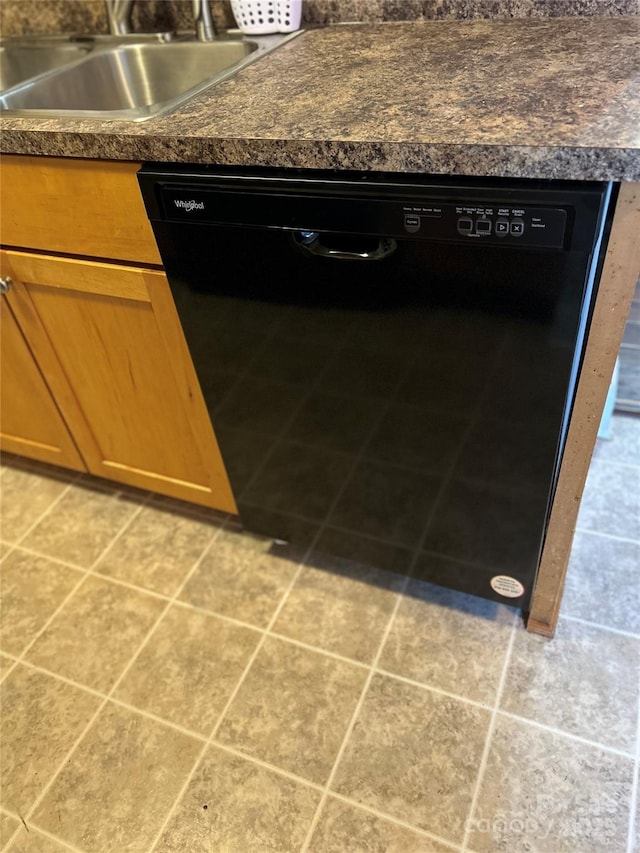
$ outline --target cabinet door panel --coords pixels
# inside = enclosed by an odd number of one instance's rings
[[[65,376],[50,378],[50,384],[57,398],[58,387],[65,401],[59,404],[92,473],[229,511],[236,509],[199,386],[189,386],[181,375],[184,352],[166,345],[166,334],[160,329],[173,321],[171,315],[158,318],[147,285],[169,292],[164,273],[132,267],[7,252],[15,276],[27,290],[33,316],[18,317],[22,321],[42,326]],[[89,292],[82,292],[82,282],[90,282]]]
[[[0,442],[3,450],[47,462],[78,470],[87,470],[46,383],[14,317],[6,297],[0,297]]]

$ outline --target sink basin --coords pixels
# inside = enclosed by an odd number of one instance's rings
[[[91,48],[85,45],[64,43],[58,44],[26,43],[28,44],[0,45],[0,92],[11,88],[31,78],[79,59],[87,55]]]
[[[64,116],[143,120],[173,108],[207,87],[234,73],[249,62],[292,36],[265,36],[253,39],[224,36],[209,42],[171,42],[164,44],[146,43],[96,47],[84,59],[18,86],[0,95],[0,107],[10,115],[59,117]]]

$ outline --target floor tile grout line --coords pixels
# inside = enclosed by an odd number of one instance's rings
[[[266,635],[264,631],[256,646],[227,701],[219,715],[212,732],[203,745],[192,768],[157,833],[148,849],[149,853],[153,853],[177,811],[206,752],[213,745],[222,746],[215,741],[215,737],[226,713],[235,699],[247,675],[266,640]]]
[[[638,834],[640,837],[640,812],[638,808],[638,802],[640,799],[640,679],[638,679],[638,696],[637,725],[635,759],[633,771],[631,795],[629,821],[627,843],[627,853],[633,853],[636,848],[636,822],[638,822]]]
[[[44,837],[50,839],[70,853],[85,853],[85,851],[65,840],[39,827],[38,826],[37,832]]]
[[[220,612],[195,604],[183,599],[177,599],[172,603],[177,607],[192,611],[197,614],[214,617],[226,623],[262,634],[267,631],[264,627],[248,622],[244,621]],[[136,588],[140,590],[145,588]]]
[[[403,582],[397,594],[397,598],[371,666],[360,696],[325,787],[325,791],[312,820],[310,828],[301,849],[301,853],[305,853],[313,835],[326,801],[330,787],[365,698],[377,669],[378,664],[401,603],[411,580],[414,569],[420,553],[427,539],[427,534],[440,503],[445,489],[451,478],[457,460],[474,424],[479,416],[483,395],[479,396],[472,418],[460,441],[457,453],[451,463],[438,490],[428,515],[427,522],[414,548],[410,566]],[[415,364],[418,354],[416,353],[407,364],[402,377],[396,384],[384,413],[389,409],[402,382],[410,374],[411,366]],[[329,525],[329,520],[345,487],[344,486],[330,508],[316,537],[316,542],[322,533]],[[498,362],[500,352],[505,345],[505,340],[501,341],[501,346],[495,353],[491,362],[494,369]],[[359,450],[358,458],[362,457],[374,432],[373,430]],[[348,478],[352,476],[355,465]],[[383,422],[381,417],[377,423]]]
[[[67,595],[44,623],[29,643],[23,648],[21,653],[18,658],[18,662],[26,662],[26,656],[31,650],[42,635],[43,635],[66,605],[80,588],[87,580],[90,575],[90,570],[73,565],[67,565],[67,567],[80,572],[81,576]],[[133,515],[137,515],[141,508],[140,506]],[[46,555],[42,554],[41,556],[46,559]],[[58,499],[67,491],[65,490]]]
[[[621,629],[615,627],[576,616],[566,613],[560,613],[560,619],[575,622],[604,631],[633,639],[640,639],[640,632],[638,633]]]
[[[530,724],[536,725],[536,721],[518,717],[518,715],[512,715],[505,712],[499,712],[504,714],[506,716],[511,716],[515,719],[520,719],[525,722],[532,723]],[[571,734],[560,730],[556,730],[550,727],[542,726],[541,727],[549,729],[551,731],[556,731],[560,735],[571,737],[573,736]],[[69,567],[71,567],[86,574],[93,574],[92,570],[83,569],[77,566],[73,565]],[[182,605],[189,607],[193,607],[193,606],[185,602],[178,601],[174,601],[174,603]],[[601,745],[594,742],[587,742],[592,744],[591,745],[607,749]],[[309,647],[316,651],[322,652],[326,654],[325,650],[319,649],[314,648],[316,647]],[[606,630],[610,630],[615,631],[615,629],[610,629],[606,626],[597,626]],[[398,677],[391,673],[385,673],[379,669],[378,672],[382,672],[389,675],[392,677]],[[419,686],[425,687],[430,690],[428,683],[427,685],[421,685],[418,681],[417,684]],[[577,621],[587,621],[585,620],[581,620],[576,617],[564,617],[567,618],[573,618]],[[253,760],[251,756],[244,756],[247,760],[251,761]],[[212,615],[220,616],[220,618],[226,618],[220,614],[215,614],[215,611]],[[598,536],[598,531],[583,531],[590,533],[596,533]],[[341,795],[331,793],[331,796],[335,796],[341,798]],[[139,713],[144,713],[139,710],[140,709],[131,708]],[[111,696],[111,700],[117,703],[119,702]],[[160,720],[160,721],[164,722],[168,725],[172,725],[166,721]],[[286,640],[290,639],[283,636],[282,639]],[[101,577],[106,577],[106,579],[110,579],[106,576],[98,575]],[[619,537],[609,536],[609,538],[617,538]],[[223,748],[222,745],[215,744],[221,748]],[[623,753],[626,757],[630,757],[627,754]],[[356,663],[348,659],[350,663]],[[358,806],[360,804],[354,803],[355,806]],[[273,636],[279,636],[281,635],[273,634]],[[602,535],[607,536],[607,534],[599,534]],[[20,547],[16,545],[11,547]],[[47,555],[43,555],[41,556],[47,557]],[[48,558],[54,560],[56,558]],[[255,628],[253,630],[261,630]],[[117,582],[116,579],[111,579],[113,580]],[[623,632],[615,632],[618,633],[625,633]],[[363,805],[359,807],[364,808]],[[385,815],[381,812],[382,816]],[[634,539],[629,541],[635,541]],[[253,625],[248,627],[254,627]],[[632,634],[631,636],[637,636]],[[636,763],[637,761],[637,755],[636,757]],[[277,772],[277,768],[273,768],[276,770]],[[194,607],[193,610],[194,609],[198,609]],[[144,590],[148,592],[150,591]],[[465,697],[459,697],[464,698]],[[575,738],[580,739],[581,738]],[[637,775],[637,769],[636,772]],[[38,523],[40,522],[35,522]],[[22,549],[25,550],[27,549]],[[204,611],[207,612],[209,611]],[[123,704],[125,703],[120,703]],[[301,780],[304,781],[306,780]],[[391,818],[386,818],[389,819]],[[56,836],[51,836],[54,837]]]
[[[478,803],[487,765],[499,707],[507,678],[507,674],[511,658],[517,630],[517,617],[514,617],[512,628],[507,647],[501,675],[497,689],[483,749],[473,791],[472,799],[464,826],[464,833],[461,847],[463,851],[467,851],[469,847],[472,823]]]
[[[151,496],[149,492],[138,497],[138,504],[129,519],[124,522],[90,566],[85,566],[50,555],[44,552],[25,547],[21,544],[71,489],[75,485],[82,481],[84,475],[80,472],[69,482],[66,487],[42,514],[12,546],[27,552],[53,560],[60,564],[84,571],[91,571],[96,564],[122,534],[132,521],[149,501]],[[112,497],[129,494],[116,488],[111,489],[107,486],[101,486],[96,489],[101,493]]]
[[[206,738],[196,756],[192,767],[184,782],[167,812],[166,816],[157,833],[153,838],[147,849],[149,853],[153,853],[156,847],[177,811],[189,786],[209,747],[209,740]]]
[[[589,534],[597,537],[630,544],[640,544],[640,539],[631,537],[626,537],[594,529],[577,526],[575,530],[575,533]]]
[[[19,821],[18,826],[14,828],[13,832],[12,832],[7,840],[0,849],[0,853],[5,853],[5,851],[9,851],[12,844],[14,840],[16,840],[19,834],[23,827],[24,826],[16,814],[15,819]],[[15,815],[10,814],[11,818]],[[9,814],[8,811],[4,813]]]
[[[259,640],[257,645],[228,700],[220,714],[217,721],[212,730],[209,739],[211,741],[215,738],[226,714],[238,693],[254,661],[265,643],[271,629],[277,620],[286,600],[303,570],[306,561],[312,550],[311,545],[304,554],[297,567],[295,572],[290,581],[271,617],[266,628],[262,632],[262,636]]]
[[[150,499],[149,493],[145,498],[141,499],[138,505],[126,521],[122,524],[118,530],[88,568],[88,571],[94,573],[96,567],[114,546],[116,542],[120,540],[123,535],[130,527],[135,519],[140,515]]]
[[[207,746],[215,748],[262,768],[272,773],[309,788],[321,793],[324,790],[322,785],[278,766],[270,763],[253,755],[242,752],[241,750],[217,740],[212,740]]]
[[[307,853],[308,849],[322,813],[334,779],[350,738],[363,706],[371,683],[376,673],[376,668],[387,640],[390,634],[398,611],[411,578],[406,576],[396,595],[396,600],[379,643],[377,651],[371,664],[357,702],[346,729],[343,739],[324,787],[323,793],[316,809],[304,841],[301,848],[300,853]]]
[[[202,550],[201,554],[195,561],[172,596],[166,599],[166,605],[140,644],[137,650],[112,687],[108,694],[108,698],[114,696],[116,691],[144,649],[169,610],[177,601],[178,596],[180,595],[186,585],[212,547],[214,543],[225,527],[226,521],[218,528],[214,530],[209,542]]]
[[[562,730],[531,718],[526,717],[498,708],[497,715],[542,730],[559,737],[564,738],[594,749],[597,749],[622,758],[633,761],[635,758],[635,751],[628,751],[586,738],[566,730]]]
[[[119,705],[198,739],[207,738],[208,736],[175,723],[168,719],[126,702],[112,694],[103,692],[32,662],[24,657],[29,648],[19,655],[3,650],[2,654],[12,661],[12,665],[3,676],[3,681],[18,663],[42,673],[103,699],[109,699]],[[171,599],[158,594],[157,597],[171,604],[241,626],[265,637],[271,637],[281,641],[362,669],[373,669],[373,664],[364,663],[271,631],[196,607],[186,602]],[[375,667],[375,673],[394,680],[483,709],[492,709],[491,705],[464,695],[449,692],[428,683],[413,679],[383,668]],[[584,738],[568,731],[544,724],[527,717],[500,709],[498,713],[516,720],[531,724],[549,731],[625,757],[632,757],[629,753],[603,743]],[[635,635],[619,632],[600,625],[596,627],[636,639]],[[92,575],[90,571],[84,571],[83,576]],[[133,587],[137,592],[141,588]],[[585,620],[574,619],[580,622]],[[299,570],[305,567],[301,565]]]
[[[107,694],[89,686],[76,681],[32,662],[28,660],[20,660],[16,659],[14,664],[22,666],[30,670],[46,676],[53,679],[80,690],[101,700],[108,698]]]
[[[5,540],[0,540],[0,544],[8,546],[5,552],[0,558],[0,564],[14,551],[17,546]]]
[[[289,644],[316,654],[321,654],[326,657],[357,668],[367,670],[370,668],[370,664],[356,659],[345,656],[327,649],[322,648],[288,636],[277,632],[264,630],[266,636]]]
[[[32,816],[43,801],[59,775],[71,759],[74,753],[102,711],[110,700],[111,695],[137,658],[142,646],[140,646],[110,690],[102,699],[94,713],[71,748],[68,751],[63,759],[60,763],[49,781],[32,805],[27,813],[27,819],[31,819]],[[166,606],[150,630],[149,634],[167,611],[169,605]]]
[[[177,811],[207,749],[215,743],[215,739],[227,712],[233,703],[267,638],[267,631],[273,626],[281,611],[284,603],[302,571],[306,560],[313,550],[310,545],[304,553],[300,562],[267,625],[267,629],[262,631],[262,635],[258,640],[257,644],[244,669],[230,694],[215,723],[207,740],[175,800],[158,832],[149,848],[149,853],[153,853],[156,847]]]
[[[53,499],[46,509],[37,517],[21,536],[17,538],[13,544],[15,548],[31,533],[62,499],[70,490],[73,485],[78,481],[80,475],[77,475],[68,482],[57,497]]]
[[[49,627],[68,602],[74,596],[76,592],[85,582],[88,576],[86,571],[81,570],[81,576],[76,582],[69,592],[47,619],[33,637],[26,645],[18,657],[18,661],[22,662],[33,647]]]
[[[369,669],[372,664],[337,653],[276,631],[234,618],[220,612],[196,605],[181,599],[174,599],[170,596],[108,575],[104,575],[93,569],[82,569],[78,566],[57,561],[63,565],[91,576],[126,588],[136,592],[145,593],[160,600],[172,603],[178,607],[218,619],[227,623],[271,637],[359,668]],[[442,690],[428,683],[409,678],[389,670],[377,668],[378,673],[421,688],[426,688],[434,692],[483,707],[492,707],[479,700]],[[603,626],[596,626],[606,630],[627,635],[627,633]],[[40,552],[27,551],[35,556],[48,557]],[[631,638],[637,635],[628,634]],[[563,618],[575,618],[569,617],[563,615]],[[575,621],[584,621],[576,618]],[[10,656],[12,653],[4,652]]]
[[[171,603],[178,607],[216,619],[290,644],[362,669],[369,669],[371,664],[330,650],[266,628],[196,605],[184,600],[173,600],[171,596],[143,587],[88,569],[84,570],[75,565],[68,567],[90,576],[138,592],[149,595],[160,600]],[[431,690],[433,692],[482,707],[492,707],[486,703],[461,694],[452,693],[436,687],[428,682],[422,682],[382,668],[378,667],[375,672],[417,687]],[[628,634],[603,626],[596,626],[614,633]],[[14,657],[12,653],[0,649],[2,653],[9,657]],[[36,552],[30,552],[37,556],[47,556]],[[633,638],[637,635],[627,634]],[[80,682],[72,682],[81,686]]]
[[[419,555],[427,539],[429,530],[443,497],[444,492],[452,477],[455,467],[473,427],[480,416],[481,407],[488,388],[488,384],[478,398],[470,420],[460,439],[457,451],[450,463],[449,467],[436,494],[425,525],[413,551],[411,562],[404,580],[398,592],[396,601],[370,669],[357,704],[348,726],[347,730],[326,784],[324,793],[314,815],[300,853],[306,853],[316,828],[336,772],[374,676],[386,642],[390,634],[399,608],[411,581]],[[491,359],[491,374],[497,367],[501,352],[506,346],[507,340],[505,336]],[[322,531],[327,527],[337,501],[337,498],[325,518],[324,523],[317,535],[316,540],[320,537]],[[397,384],[392,396],[394,397],[401,385],[401,379]],[[410,374],[410,366],[404,371],[403,378]],[[359,457],[363,452],[366,444],[361,447]],[[416,355],[410,362],[414,364],[418,356]]]
[[[145,593],[155,598],[166,601],[173,600],[172,595],[165,593],[113,576],[100,572],[99,567],[93,568],[84,568],[79,565],[50,556],[44,552],[22,546],[14,546],[17,550],[35,557],[41,558],[76,571],[80,571],[98,579],[110,582],[133,591]],[[175,604],[180,604],[199,612],[217,615],[224,619],[246,627],[255,627],[250,624],[198,606],[186,601],[176,600]],[[216,533],[214,528],[211,533]]]
[[[57,565],[65,567],[73,570],[87,573],[91,570],[84,567],[79,564],[56,557],[39,550],[27,547],[23,545],[16,544],[13,549],[32,556],[47,560]]]
[[[437,695],[470,705],[485,710],[493,711],[493,703],[483,702],[463,695],[450,692],[437,687],[426,682],[421,682],[379,667],[375,667],[374,673],[385,677],[419,689],[426,690]]]
[[[279,640],[285,641],[291,644],[326,656],[357,667],[369,668],[370,664],[332,651],[274,631],[270,631],[265,628],[192,603],[184,600],[174,600],[172,596],[113,577],[92,569],[82,569],[78,566],[58,562],[62,565],[108,583],[112,583],[135,592],[143,593],[162,601],[169,602],[178,607],[234,625],[257,633],[264,634]],[[43,557],[49,559],[47,555],[32,551],[26,551],[34,556]],[[9,652],[0,649],[0,653],[11,656]]]
[[[330,792],[329,797],[339,800],[357,810],[365,812],[422,836],[430,840],[434,840],[449,848],[457,853],[462,853],[462,848],[454,843],[400,819],[393,815],[357,801],[337,792]],[[295,783],[316,791],[321,794],[324,790],[324,786],[270,763],[221,742],[213,740],[211,744],[205,743],[205,746],[210,746]],[[34,824],[37,832],[47,835],[57,842],[63,841],[58,837],[51,834]],[[10,816],[19,819],[17,814],[3,806],[1,810]],[[143,716],[147,715],[139,709],[124,705]],[[109,701],[119,704],[123,704],[112,697]],[[70,845],[70,849],[74,851],[84,852]],[[195,733],[186,731],[187,734],[195,735]],[[21,829],[20,825],[17,830]]]
[[[291,579],[271,617],[265,629],[263,629],[262,636],[247,665],[219,717],[210,735],[210,742],[215,738],[227,712],[235,698],[250,669],[260,650],[266,641],[270,631],[276,622],[292,589],[295,585],[304,568],[306,562],[312,551],[312,546],[309,546],[303,555]]]
[[[26,660],[21,660],[9,653],[3,653],[16,665],[20,665],[81,690],[102,700],[111,702],[144,717],[152,720],[193,738],[204,741],[242,756],[255,763],[262,764],[295,780],[304,782],[323,791],[323,786],[270,764],[240,751],[200,732],[180,725],[169,719],[127,702],[114,695],[105,693]],[[634,758],[633,754],[597,741],[593,741],[567,731],[553,727],[529,718],[497,708],[497,714],[550,732],[557,735],[627,758]],[[374,673],[448,698],[486,710],[491,710],[491,706],[458,694],[450,693],[420,682],[404,677],[383,669],[377,668]],[[310,651],[324,653],[321,649],[309,647]],[[346,663],[352,664],[357,663],[349,659],[339,659]],[[360,669],[372,669],[360,663]]]
[[[142,593],[159,600],[167,602],[172,602],[172,597],[168,595],[149,588],[137,585],[125,580],[109,575],[101,573],[96,566],[96,569],[91,569],[87,570],[87,574],[96,579],[119,586],[134,592]]]
[[[48,783],[44,787],[40,794],[34,801],[26,813],[25,822],[30,822],[33,815],[36,811],[41,802],[43,802],[47,794],[57,778],[72,756],[78,746],[95,721],[109,699],[105,698],[98,705],[96,710],[72,746],[67,752],[59,764]],[[38,824],[33,823],[34,826],[39,829]]]
[[[130,670],[135,663],[146,644],[172,605],[173,600],[169,600],[161,612],[129,661],[106,695],[73,745],[66,754],[48,782],[27,812],[27,817],[30,819],[45,798],[63,769],[71,759],[81,742]],[[224,526],[224,524],[215,531],[210,541],[185,577],[184,581],[176,592],[177,596],[211,547]],[[140,512],[146,503],[142,501],[134,516]],[[121,533],[129,525],[123,525]],[[87,575],[81,581],[85,580]]]
[[[327,797],[338,800],[356,809],[370,814],[420,835],[427,839],[436,841],[446,847],[457,853],[463,853],[463,848],[459,845],[444,838],[414,825],[391,814],[377,809],[364,803],[359,802],[336,791],[330,791]]]
[[[107,701],[133,712],[140,716],[150,719],[191,737],[206,741],[208,736],[181,725],[145,709],[127,702],[120,698],[64,676],[37,664],[25,660],[23,661],[15,661],[16,665],[20,665],[93,696],[103,701]]]
[[[0,678],[0,686],[19,663],[18,659],[12,655],[7,654],[6,652],[2,652],[3,656],[8,658],[11,660],[11,664]]]
[[[36,825],[31,825],[35,832],[39,835],[53,841],[56,845],[69,853],[86,853],[86,851],[43,829]],[[21,821],[19,825],[15,830],[6,843],[1,849],[2,853],[11,851],[13,842],[17,840],[19,834],[25,826]],[[5,810],[5,813],[20,820],[20,816],[15,813]],[[30,833],[31,829],[25,829],[25,831]]]

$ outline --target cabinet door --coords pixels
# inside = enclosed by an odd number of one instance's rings
[[[43,330],[49,346],[34,352],[91,473],[235,513],[233,497],[164,274],[158,271],[128,266],[6,251],[18,291],[23,293],[17,318],[27,338],[41,340]],[[49,374],[51,350],[62,369]]]
[[[0,296],[0,445],[2,450],[77,470],[87,470],[40,370],[10,308],[9,296]]]

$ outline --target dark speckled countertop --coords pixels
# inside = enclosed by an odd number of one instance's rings
[[[0,143],[2,152],[160,161],[556,178],[640,180],[640,17],[603,17],[454,21],[344,25],[310,30],[170,114],[140,123],[66,119],[3,119]]]

